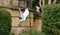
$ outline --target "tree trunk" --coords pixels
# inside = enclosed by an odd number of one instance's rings
[[[57,0],[54,0],[53,3],[54,4],[55,4]]]
[[[51,0],[48,0],[48,4],[51,4]]]
[[[43,11],[42,0],[39,0],[39,5],[42,11]]]
[[[41,1],[43,0],[39,0],[39,4],[41,7]]]
[[[46,5],[45,4],[45,0],[42,0],[43,5],[42,3],[43,7]]]

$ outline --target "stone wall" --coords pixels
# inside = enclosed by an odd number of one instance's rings
[[[11,7],[17,7],[18,5],[18,0],[0,0],[0,6]],[[24,8],[28,7],[27,6],[31,8],[32,4],[31,6],[32,2],[33,1],[29,0],[28,2],[23,0],[22,2],[21,0],[19,6]]]
[[[16,34],[14,35],[19,35],[17,34],[21,33],[22,30],[29,30],[31,27],[35,30],[39,32],[41,31],[42,20],[41,17],[40,17],[34,21],[33,22],[34,18],[33,20],[33,14],[30,10],[30,13],[28,17],[27,16],[27,20],[21,23],[20,22],[21,26],[17,26],[17,22],[19,19],[19,11],[17,10],[6,9],[11,13],[12,19],[12,25],[11,32],[14,32]]]

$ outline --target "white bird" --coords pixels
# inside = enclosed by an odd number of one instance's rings
[[[19,9],[20,12],[19,15],[20,13],[19,18],[22,18],[18,20],[17,24],[19,25],[20,22],[25,21],[28,15],[29,15],[29,11],[27,7],[24,12],[23,14],[20,8]]]
[[[38,6],[36,6],[36,12],[40,13],[40,7]]]
[[[28,15],[29,15],[29,11],[27,7],[22,15],[22,17],[21,21],[25,21]]]

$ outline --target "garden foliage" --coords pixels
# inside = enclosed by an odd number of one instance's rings
[[[43,32],[47,35],[60,35],[60,4],[54,4],[50,5],[46,5],[44,8],[44,11],[42,13],[42,32]]]
[[[5,9],[1,7],[0,8],[0,35],[9,35],[11,28],[11,14]]]

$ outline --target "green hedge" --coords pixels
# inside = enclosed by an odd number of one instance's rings
[[[52,5],[47,5],[44,7],[44,11],[42,13],[42,32],[46,34],[47,35],[60,35],[60,4],[56,4]]]
[[[9,35],[11,28],[11,14],[5,9],[1,7],[0,8],[0,35]]]

